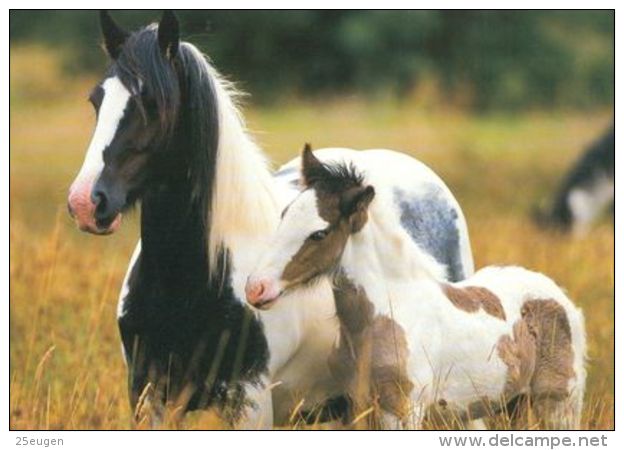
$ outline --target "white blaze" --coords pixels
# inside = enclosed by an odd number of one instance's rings
[[[75,184],[80,184],[81,181],[92,183],[102,170],[104,166],[103,153],[104,149],[112,142],[131,95],[130,93],[117,77],[112,77],[105,80],[101,86],[104,92],[103,99],[98,115],[96,127],[86,154],[85,159],[76,180]]]

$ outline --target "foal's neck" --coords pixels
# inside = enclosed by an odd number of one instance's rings
[[[349,239],[341,260],[341,268],[357,284],[365,289],[374,302],[376,297],[382,301],[391,294],[396,286],[403,286],[407,283],[422,282],[436,282],[443,279],[443,268],[436,262],[434,258],[426,253],[416,244],[393,216],[380,205],[372,206],[368,222],[361,231],[352,235]]]

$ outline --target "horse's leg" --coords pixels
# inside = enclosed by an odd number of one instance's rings
[[[153,429],[157,429],[163,425],[166,411],[165,406],[162,400],[155,390],[152,383],[147,383],[139,397],[134,408],[134,416],[136,427],[140,429],[144,428]]]
[[[273,425],[273,411],[272,396],[269,380],[265,377],[259,385],[248,385],[245,387],[244,400],[245,403],[239,417],[233,424],[235,429],[252,430],[271,429]]]

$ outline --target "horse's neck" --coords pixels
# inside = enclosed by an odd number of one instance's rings
[[[408,286],[436,284],[442,277],[442,268],[431,256],[426,253],[412,240],[404,229],[393,218],[390,211],[386,210],[378,203],[378,208],[373,207],[370,213],[368,222],[362,230],[350,237],[341,260],[341,267],[352,280],[366,291],[370,301],[379,306],[386,306],[389,299],[394,298]]]
[[[183,176],[179,176],[163,190],[153,194],[143,202],[143,254],[154,255],[154,266],[165,267],[183,267],[205,277],[210,273],[211,278],[219,278],[225,262],[221,257],[228,253],[237,270],[246,269],[245,259],[251,259],[262,240],[276,227],[278,218],[278,193],[263,153],[246,132],[244,121],[233,101],[226,82],[222,81],[216,71],[208,66],[213,78],[219,114],[219,140],[209,217],[202,217],[202,212],[190,204],[191,188],[185,184],[189,181]],[[183,132],[173,145],[179,148],[188,145]]]
[[[200,286],[208,270],[206,254],[206,234],[201,211],[191,203],[191,187],[189,182],[179,181],[161,187],[147,194],[142,202],[141,229],[142,250],[141,255],[141,268],[162,286],[178,291],[182,288],[186,291]]]

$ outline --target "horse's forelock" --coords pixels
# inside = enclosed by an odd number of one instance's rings
[[[163,133],[166,138],[171,134],[177,120],[181,99],[180,86],[174,65],[175,61],[170,61],[161,53],[158,43],[156,25],[150,25],[131,34],[124,45],[123,50],[113,65],[113,70],[128,89],[135,95],[140,93],[142,88],[148,90],[155,100]],[[141,104],[141,96],[137,95],[136,100]]]

